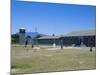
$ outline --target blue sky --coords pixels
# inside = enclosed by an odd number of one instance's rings
[[[39,33],[52,35],[53,34],[63,34],[74,31],[85,30],[95,29],[96,23],[95,18],[96,20],[96,7],[94,6],[75,5],[69,4],[62,4],[46,3],[30,2],[25,2],[13,1],[12,4],[12,14],[11,12],[12,20],[12,33],[14,33],[18,32],[18,29],[23,27],[24,29],[25,27],[26,31],[29,31],[34,32],[36,27]]]

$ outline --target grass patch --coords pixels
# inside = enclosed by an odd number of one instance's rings
[[[15,64],[10,67],[13,69],[20,69],[18,68],[22,69],[31,68],[33,66],[30,64]]]
[[[20,69],[20,70],[13,72],[16,73],[31,73],[46,72],[62,71],[76,70],[93,69],[97,68],[96,67],[96,52],[94,48],[92,53],[91,51],[90,53],[89,48],[81,48],[77,49],[71,48],[73,49],[53,50],[48,50],[47,46],[46,48],[44,47],[40,47],[41,49],[37,51],[33,51],[35,50],[30,47],[26,48],[25,48],[21,46],[17,46],[19,47],[12,47],[12,61],[11,59],[12,64],[11,68],[14,69]]]

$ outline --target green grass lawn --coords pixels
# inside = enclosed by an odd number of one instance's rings
[[[63,50],[59,49],[54,50],[50,50],[51,46],[50,48],[48,47],[41,46],[39,50],[33,49],[30,47],[25,48],[22,46],[12,46],[12,51],[11,49],[12,54],[11,59],[11,64],[12,74],[17,74],[28,73],[32,73],[47,72],[62,71],[80,70],[91,69],[95,69],[96,67],[96,53],[95,49],[94,47],[93,52],[91,52],[90,53],[89,48],[64,48]]]

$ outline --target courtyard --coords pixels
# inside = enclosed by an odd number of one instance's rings
[[[51,47],[53,46],[42,45],[34,46],[34,48],[30,48],[32,47],[29,45],[25,49],[24,45],[12,45],[11,48],[11,73],[14,74],[18,74],[31,73],[50,72],[65,71],[82,70],[87,70],[96,69],[96,52],[95,47],[94,47],[92,52],[88,51],[90,50],[90,47],[64,47],[62,50],[59,45],[55,48]]]

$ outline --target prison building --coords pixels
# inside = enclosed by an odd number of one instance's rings
[[[90,47],[91,46],[95,47],[96,41],[95,43],[96,39],[96,34],[95,30],[88,30],[84,31],[81,31],[71,32],[67,34],[63,37],[63,42],[66,46],[70,45],[81,46],[85,46]]]
[[[60,45],[61,40],[63,40],[63,45],[66,46],[82,46],[91,47],[95,47],[96,41],[95,43],[96,39],[96,35],[95,30],[87,30],[85,31],[81,31],[71,32],[62,36],[45,36],[38,38],[38,43],[41,44],[49,45],[55,43],[56,45]]]
[[[38,39],[38,43],[41,44],[47,45],[51,45],[55,43],[57,45],[61,44],[60,43],[61,36],[43,36],[39,38]]]

